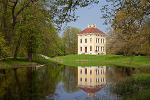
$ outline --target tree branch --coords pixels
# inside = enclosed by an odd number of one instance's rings
[[[23,11],[24,9],[24,8],[28,7],[31,1],[29,0],[27,4],[25,5],[17,12],[16,17],[20,14],[19,13]]]
[[[12,15],[14,21],[16,17],[16,15],[15,17],[14,11],[18,2],[18,0],[15,1],[17,2],[14,2],[14,4],[12,8]]]

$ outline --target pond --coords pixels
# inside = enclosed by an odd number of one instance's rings
[[[75,67],[67,66],[55,63],[52,63],[47,65],[34,67],[5,70],[0,70],[0,99],[7,100],[52,100],[50,99],[59,100],[93,100],[97,99],[99,100],[103,99],[105,100],[109,99],[112,100],[116,99],[120,99],[119,96],[114,93],[110,92],[109,86],[118,82],[123,81],[124,81],[126,77],[130,77],[134,74],[145,73],[150,73],[150,69],[143,69],[135,68],[111,66],[100,66],[80,67],[82,66]]]

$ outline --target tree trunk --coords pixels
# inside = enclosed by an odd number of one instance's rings
[[[5,37],[6,40],[7,38],[7,29],[6,20],[7,20],[6,16],[7,12],[8,0],[5,0],[4,10],[4,14],[3,18],[4,24],[3,22],[4,26],[4,30],[2,31],[5,33],[3,33]]]
[[[31,62],[32,58],[32,52],[31,48],[28,52],[28,62]]]
[[[28,54],[28,62],[31,62],[32,58],[32,52],[33,54],[32,46],[33,46],[32,42],[33,36],[32,37],[33,32],[33,28],[31,31],[31,35],[29,39],[29,43]],[[35,1],[33,1],[33,9],[32,16],[34,16],[35,5]],[[34,25],[34,17],[32,17],[32,25]]]
[[[31,62],[32,58],[32,37],[31,35],[29,42],[30,40],[29,44],[28,55],[28,62]]]
[[[22,29],[19,37],[19,40],[17,42],[16,49],[15,50],[14,59],[17,60],[17,56],[20,45],[21,40],[22,36]]]

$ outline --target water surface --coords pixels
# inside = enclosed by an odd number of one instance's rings
[[[82,66],[74,67],[62,65],[55,63],[51,63],[51,64],[38,67],[22,68],[7,70],[0,70],[0,99],[9,100],[52,100],[50,99],[59,100],[86,100],[103,99],[107,100],[108,99],[121,99],[115,93],[111,93],[109,87],[111,85],[124,80],[126,77],[130,77],[134,74],[145,73],[150,73],[150,70],[148,69],[131,68],[122,66],[121,67],[105,66],[100,66],[80,67]]]

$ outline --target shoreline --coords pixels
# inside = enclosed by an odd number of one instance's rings
[[[32,62],[28,62],[27,59],[28,58],[21,58],[21,57],[17,59],[19,60],[15,60],[11,57],[10,57],[5,60],[7,61],[0,61],[0,69],[10,69],[19,68],[32,67],[43,64],[44,64],[52,62],[48,59],[42,59],[44,58],[40,59],[42,58],[38,59],[33,59]]]
[[[70,66],[88,66],[88,65],[90,66],[95,65],[99,66],[100,65],[107,65],[105,66],[109,65],[122,66],[133,67],[137,68],[150,67],[150,62],[147,56],[141,56],[127,57],[119,55],[69,55],[65,56],[61,56],[50,59],[55,62],[59,62],[58,63]]]

